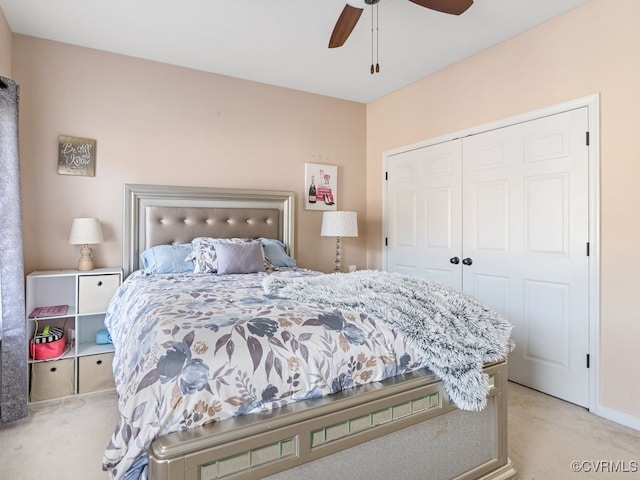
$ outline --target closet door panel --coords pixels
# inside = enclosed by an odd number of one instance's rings
[[[585,139],[588,112],[583,108],[465,138],[463,144],[463,254],[474,262],[463,268],[463,288],[501,313],[514,324],[513,337],[517,347],[510,356],[510,379],[580,405],[588,405],[589,377],[586,365],[589,329],[588,306],[588,258],[585,251],[588,238],[588,151]],[[491,285],[486,283],[489,276],[504,279],[504,285]]]
[[[413,275],[423,278],[448,284],[461,289],[461,263],[450,263],[452,258],[460,255],[461,247],[461,143],[459,139],[441,144],[409,151],[395,156],[389,163],[387,186],[387,270]]]
[[[417,246],[416,239],[417,232],[416,217],[417,213],[416,191],[401,191],[396,194],[392,200],[394,219],[392,225],[393,236],[398,247],[407,247],[411,248]]]
[[[476,273],[473,277],[474,286],[465,290],[468,292],[473,291],[476,298],[481,299],[482,303],[499,312],[507,311],[509,306],[510,290],[510,277],[483,273]]]
[[[569,224],[566,220],[570,216],[569,193],[569,176],[565,173],[560,174],[533,176],[525,179],[524,184],[525,203],[526,207],[524,224],[525,252],[529,255],[553,255],[565,257],[569,255],[570,250],[569,239]]]
[[[519,346],[522,356],[528,361],[534,363],[542,363],[566,370],[570,368],[570,353],[571,348],[569,336],[570,332],[569,303],[570,285],[561,283],[526,280],[524,284],[524,303],[522,324],[527,331],[526,342]]]
[[[489,182],[483,182],[475,185],[475,204],[471,211],[475,213],[469,233],[474,232],[476,237],[474,243],[477,250],[505,252],[508,250],[509,204],[509,182],[504,180]]]
[[[417,248],[417,207],[416,194],[414,182],[410,181],[403,185],[389,198],[389,202],[391,214],[390,231],[390,235],[394,240],[394,246],[395,250],[393,271],[407,275],[419,276],[416,265],[412,262],[408,253]]]

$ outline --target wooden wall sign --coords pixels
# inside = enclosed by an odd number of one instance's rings
[[[89,176],[95,176],[96,158],[96,140],[92,139],[83,138],[60,135],[58,138],[58,174],[66,175]]]

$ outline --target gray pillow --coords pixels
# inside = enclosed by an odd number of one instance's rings
[[[219,241],[213,241],[213,245],[216,253],[217,261],[217,275],[231,274],[252,273],[265,271],[263,247],[261,241],[251,241],[244,243],[234,243]]]
[[[224,238],[198,237],[192,240],[193,251],[187,259],[192,261],[193,273],[216,273],[218,268],[216,251],[214,246],[214,242],[236,243],[245,243],[252,240],[245,238]]]

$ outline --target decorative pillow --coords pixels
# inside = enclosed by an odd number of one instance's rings
[[[193,250],[186,260],[193,260],[193,273],[216,273],[218,270],[218,264],[217,255],[214,242],[229,243],[242,243],[255,242],[256,240],[249,238],[223,238],[201,237],[197,237],[190,241],[193,246]],[[264,270],[269,271],[273,270],[273,267],[265,255],[263,250],[262,254],[264,266]]]
[[[250,241],[243,243],[237,243],[214,240],[213,243],[216,253],[217,261],[217,275],[253,273],[265,271],[263,247],[260,241]]]
[[[186,257],[192,252],[193,248],[191,244],[178,244],[174,245],[160,245],[152,247],[144,251],[140,255],[140,259],[141,265],[145,274],[179,273],[192,272],[194,268],[194,263],[190,260],[186,260]]]
[[[193,259],[193,273],[215,273],[217,269],[216,252],[213,243],[216,239],[208,237],[198,237],[193,239],[191,243],[193,248],[192,254],[188,258]]]
[[[285,246],[282,242],[276,239],[260,238],[264,248],[265,255],[271,264],[276,267],[296,267],[297,265],[295,260],[286,253]]]

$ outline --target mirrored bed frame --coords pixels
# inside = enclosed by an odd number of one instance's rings
[[[343,478],[372,480],[381,479],[473,479],[496,480],[513,478],[516,473],[507,455],[507,360],[485,366],[491,385],[487,407],[480,412],[461,411],[450,403],[439,378],[425,370],[346,390],[330,396],[291,404],[269,412],[236,417],[187,431],[168,434],[156,439],[149,449],[149,477],[153,480],[269,479],[276,480]],[[294,256],[295,197],[292,191],[242,190],[126,184],[124,205],[123,262],[125,276],[138,269],[139,253],[154,245],[187,242],[198,236],[225,237],[261,237],[278,238],[284,242],[290,255]]]

